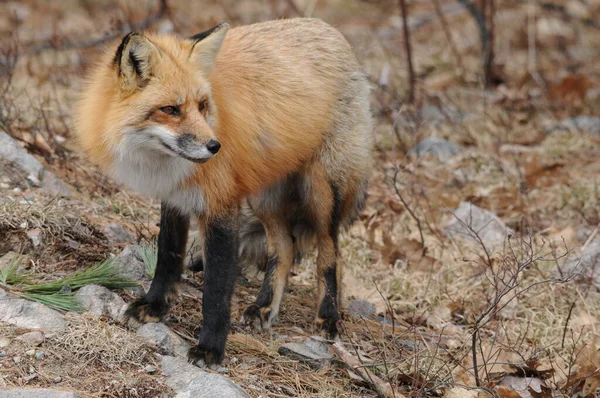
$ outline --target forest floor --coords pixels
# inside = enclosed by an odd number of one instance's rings
[[[494,57],[489,88],[483,89],[480,35],[473,16],[456,1],[408,0],[416,101],[408,102],[409,80],[401,16],[397,1],[343,0],[233,1],[168,1],[168,9],[161,10],[158,1],[107,0],[99,2],[26,0],[0,3],[0,129],[9,134],[0,139],[0,259],[0,269],[7,266],[12,251],[26,256],[20,267],[37,281],[53,281],[132,249],[130,245],[151,247],[158,232],[159,204],[115,184],[87,161],[72,139],[72,108],[82,85],[82,76],[101,50],[106,37],[116,38],[139,26],[190,35],[225,20],[234,25],[301,15],[321,18],[340,29],[349,40],[373,83],[372,105],[377,146],[367,205],[359,220],[340,240],[344,267],[344,318],[340,343],[327,345],[334,359],[319,368],[279,353],[282,344],[299,343],[318,333],[313,327],[316,287],[314,258],[308,258],[294,266],[278,323],[268,332],[257,332],[240,323],[241,312],[256,299],[261,276],[245,275],[237,286],[233,304],[233,330],[227,345],[226,376],[253,397],[487,396],[516,397],[593,396],[600,387],[600,359],[596,338],[600,320],[600,279],[594,271],[600,257],[600,118],[597,110],[600,105],[600,25],[593,19],[600,11],[598,0],[497,1],[494,17]],[[157,348],[114,316],[70,312],[63,315],[69,326],[56,331],[45,330],[42,342],[18,338],[36,329],[0,321],[0,388],[48,388],[75,391],[91,397],[154,397],[175,395],[162,370]],[[186,270],[183,291],[165,322],[181,345],[193,344],[201,324],[202,274]],[[140,290],[114,290],[126,304],[138,297]],[[33,156],[33,161],[14,156],[20,150]],[[9,291],[13,288],[0,279],[0,286]],[[148,289],[146,276],[140,286]]]

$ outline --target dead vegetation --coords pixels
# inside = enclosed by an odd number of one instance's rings
[[[600,124],[573,122],[575,117],[592,117],[600,102],[598,52],[600,36],[594,17],[600,10],[597,0],[499,1],[335,1],[203,2],[200,12],[184,1],[26,2],[0,3],[0,126],[43,162],[51,171],[77,189],[76,199],[58,199],[37,195],[15,165],[0,163],[0,174],[11,177],[0,188],[0,255],[12,250],[32,256],[31,268],[52,277],[102,259],[121,247],[109,244],[100,231],[109,222],[125,223],[139,241],[151,241],[157,232],[157,204],[122,190],[84,161],[69,135],[71,105],[81,85],[80,76],[106,40],[139,26],[191,35],[224,19],[234,25],[279,17],[317,16],[337,26],[351,41],[373,83],[373,111],[376,118],[377,154],[366,211],[340,243],[346,266],[344,281],[349,299],[369,300],[376,308],[370,316],[345,313],[341,342],[333,346],[338,356],[331,366],[317,371],[277,353],[282,342],[300,342],[313,333],[315,265],[309,257],[294,269],[280,319],[271,334],[255,332],[236,322],[228,346],[228,376],[254,397],[474,396],[592,396],[599,385],[597,339],[600,299],[595,284],[562,267],[597,236],[600,134]],[[53,386],[55,375],[64,375],[60,386],[76,388],[93,396],[169,396],[168,389],[158,378],[139,371],[154,361],[151,351],[118,324],[78,317],[68,331],[47,347],[54,367],[43,377],[27,380],[28,366],[40,367],[30,357],[13,369],[0,368],[1,382],[10,385]],[[191,343],[202,322],[200,310],[202,274],[190,274],[166,324]],[[481,228],[461,219],[462,234],[452,235],[446,229],[463,201],[490,211],[512,232],[491,244]],[[458,145],[456,152],[435,157],[410,151],[426,137],[442,137]],[[253,302],[260,281],[242,280],[234,299],[234,320],[238,320],[245,306]],[[25,232],[38,228],[46,239],[42,247],[33,247]],[[101,392],[88,380],[92,375],[103,381]]]

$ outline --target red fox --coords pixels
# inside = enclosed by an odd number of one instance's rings
[[[152,284],[146,295],[129,306],[125,316],[140,322],[157,321],[166,315],[182,273],[190,217],[197,217],[205,240],[201,258],[204,268],[203,321],[198,344],[189,351],[190,360],[213,364],[222,362],[230,321],[230,304],[240,262],[261,262],[266,275],[255,303],[246,308],[243,319],[260,328],[269,328],[278,313],[298,243],[311,235],[317,247],[318,299],[316,323],[332,337],[336,335],[341,303],[341,263],[338,245],[339,229],[349,224],[363,206],[373,147],[368,81],[347,41],[338,31],[320,20],[302,18],[266,22],[230,29],[225,22],[190,38],[148,33],[131,33],[108,50],[89,76],[76,117],[75,133],[90,159],[118,181],[142,193],[161,200],[161,219],[158,243],[158,264]]]

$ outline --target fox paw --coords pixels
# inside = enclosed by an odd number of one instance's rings
[[[277,314],[273,314],[273,310],[269,307],[261,307],[256,304],[252,304],[247,307],[242,316],[241,322],[245,324],[251,325],[254,329],[258,330],[262,330],[269,329],[273,323],[275,319]]]
[[[224,354],[223,350],[215,349],[210,349],[200,346],[202,345],[197,345],[189,349],[188,354],[188,362],[189,362],[199,367],[208,367],[214,370],[218,370],[223,359]]]
[[[325,334],[328,339],[333,340],[338,336],[338,329],[337,325],[340,320],[339,317],[331,317],[325,318],[321,317],[317,317],[315,321],[317,328],[321,330]]]
[[[157,322],[161,321],[168,312],[170,306],[165,302],[147,302],[144,297],[131,303],[125,312],[124,317],[125,324],[126,323],[134,325],[140,324]]]

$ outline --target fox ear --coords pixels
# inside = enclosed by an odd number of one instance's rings
[[[206,31],[200,33],[190,38],[193,42],[190,54],[190,59],[204,72],[208,75],[214,66],[216,57],[220,49],[226,34],[230,26],[227,23],[223,22]]]
[[[146,85],[152,74],[152,66],[153,58],[157,55],[158,49],[150,41],[141,34],[136,32],[130,32],[122,41],[117,50],[114,61],[117,68],[122,88],[127,91],[132,91],[139,87],[140,88]]]

